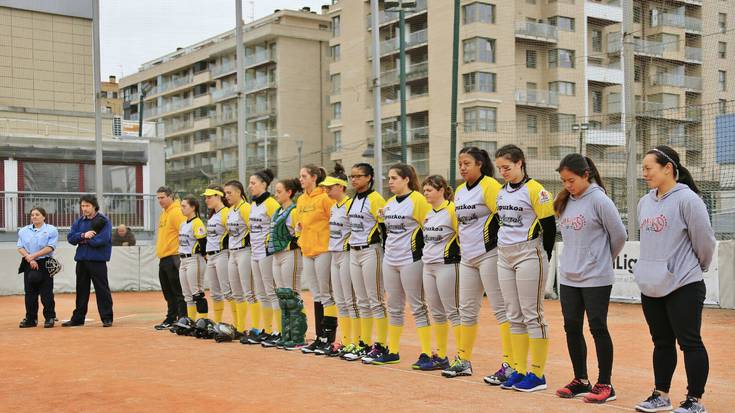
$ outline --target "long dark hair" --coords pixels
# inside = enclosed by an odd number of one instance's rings
[[[278,182],[283,185],[285,190],[291,192],[290,198],[294,198],[296,194],[302,191],[302,187],[298,178],[293,178],[289,179],[283,179]]]
[[[224,187],[228,186],[237,188],[240,192],[242,200],[247,200],[245,193],[245,190],[243,184],[238,180],[231,180],[226,183],[225,183]]]
[[[327,175],[326,170],[321,166],[313,164],[308,164],[302,167],[302,169],[305,169],[309,175],[316,177],[316,186],[323,182]]]
[[[452,201],[453,199],[453,190],[444,177],[440,175],[432,175],[424,179],[422,186],[423,187],[428,185],[438,191],[443,189],[443,192],[445,200]]]
[[[222,186],[215,184],[211,184],[207,186],[207,189],[211,189],[216,190],[224,194],[224,190]],[[221,201],[225,207],[229,207],[229,204],[226,199],[223,194],[223,196],[220,196]],[[213,216],[216,212],[215,210],[211,209],[209,209],[209,217]]]
[[[565,156],[560,162],[559,166],[556,171],[568,170],[578,176],[587,179],[590,183],[594,182],[605,191],[606,190],[599,172],[594,163],[590,158],[577,153],[573,153]],[[562,189],[559,194],[555,197],[554,204],[554,209],[558,217],[564,212],[568,202],[570,194],[566,189]]]
[[[371,164],[365,163],[357,163],[353,165],[353,168],[357,168],[361,170],[364,174],[370,176],[369,190],[372,190],[374,185],[375,179],[375,173],[374,169]]]
[[[252,176],[256,177],[266,184],[266,187],[270,185],[272,183],[275,176],[271,169],[265,169],[255,172]]]
[[[679,154],[671,147],[664,145],[659,145],[647,152],[646,155],[652,154],[655,156],[656,162],[662,166],[666,166],[669,162],[672,164],[674,171],[676,182],[685,184],[695,193],[700,194],[700,191],[688,169],[681,164]]]
[[[481,164],[481,173],[486,176],[490,177],[494,177],[494,169],[489,155],[487,151],[474,146],[469,147],[465,147],[460,150],[459,155],[466,154],[470,156],[477,162]]]
[[[524,175],[524,179],[528,177],[527,169],[527,165],[525,155],[521,148],[513,144],[509,144],[504,146],[497,150],[495,154],[495,158],[504,158],[514,163],[521,161],[521,167]]]
[[[336,178],[341,179],[346,181],[348,180],[344,167],[343,167],[339,162],[335,163],[334,168],[330,176]]]
[[[185,196],[182,200],[182,202],[185,202],[195,210],[195,217],[200,217],[200,203],[198,199],[193,195],[190,194]]]
[[[416,191],[420,191],[419,180],[415,168],[411,165],[399,163],[391,166],[388,170],[394,170],[400,177],[405,179],[409,179],[408,185],[411,190]]]

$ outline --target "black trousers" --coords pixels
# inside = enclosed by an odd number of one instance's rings
[[[76,265],[76,307],[72,316],[72,321],[80,323],[84,323],[87,312],[90,292],[90,282],[94,285],[98,310],[102,321],[113,321],[113,303],[108,280],[108,274],[106,262],[102,261],[78,261]]]
[[[576,378],[583,379],[588,379],[586,357],[587,359],[587,348],[583,333],[584,317],[586,311],[590,330],[595,343],[599,370],[598,383],[610,385],[613,360],[613,344],[607,326],[607,316],[612,286],[580,288],[560,285],[560,299],[564,321],[564,327],[566,334],[567,345]]]
[[[56,318],[54,294],[53,295],[54,280],[48,273],[45,267],[45,260],[37,260],[39,266],[38,270],[32,270],[29,265],[28,268],[24,273],[24,282],[26,319],[32,321],[38,321],[38,305],[39,294],[43,307],[44,320],[52,320]]]
[[[641,295],[643,312],[654,344],[653,363],[656,389],[665,392],[669,392],[672,378],[677,364],[677,352],[675,346],[676,340],[683,352],[688,385],[688,396],[701,398],[704,392],[709,370],[709,364],[708,355],[701,338],[701,329],[703,305],[706,294],[706,287],[703,280],[683,286],[664,297],[654,298]]]
[[[161,286],[162,292],[167,303],[167,309],[166,320],[170,322],[175,321],[181,317],[187,316],[187,310],[182,291],[179,276],[180,259],[177,255],[160,258],[159,265],[159,279]]]

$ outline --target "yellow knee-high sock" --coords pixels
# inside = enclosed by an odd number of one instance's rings
[[[214,319],[214,323],[218,323],[222,322],[222,318],[224,309],[224,301],[213,301]]]
[[[433,327],[436,339],[436,345],[437,353],[438,357],[443,358],[447,356],[448,338],[449,326],[447,322],[438,324],[434,324]]]
[[[400,350],[400,338],[403,330],[403,326],[399,326],[389,325],[388,328],[388,344],[389,352],[393,354],[398,354]]]
[[[513,350],[514,368],[518,373],[526,375],[527,371],[527,362],[529,346],[529,341],[528,334],[511,334],[512,346]]]
[[[263,305],[261,308],[262,324],[264,331],[270,335],[273,331],[273,308],[268,305]]]
[[[334,305],[329,305],[331,306],[324,307],[324,316],[337,317],[338,317],[338,310],[336,306]]]
[[[548,354],[549,339],[545,338],[529,338],[529,344],[531,363],[531,372],[535,374],[539,378],[543,377]]]
[[[357,345],[359,344],[360,340],[362,340],[362,319],[358,318],[351,318],[350,320],[351,324],[352,344]]]
[[[428,355],[426,356],[431,356],[431,340],[432,326],[424,326],[422,327],[418,327],[417,330],[420,341],[421,351],[422,353]]]
[[[373,345],[373,329],[374,319],[370,317],[366,318],[362,318],[360,319],[362,338],[363,342],[367,345]]]
[[[478,324],[472,325],[461,325],[461,346],[459,352],[459,357],[464,360],[471,360],[474,346],[476,339],[478,328]]]
[[[228,300],[231,312],[232,318],[232,322],[230,323],[236,327],[237,328],[238,327],[237,322],[238,317],[237,316],[237,303],[232,300]]]
[[[513,366],[514,361],[513,358],[513,350],[511,337],[510,324],[509,322],[504,322],[499,325],[501,334],[502,349],[502,353],[503,362],[509,364],[507,365]]]
[[[187,316],[192,319],[197,319],[196,305],[187,305]]]
[[[461,342],[461,332],[462,330],[461,325],[454,325],[456,326],[452,326],[453,333],[454,333],[455,340],[455,344],[458,354],[462,347]]]
[[[241,302],[236,304],[237,308],[237,328],[240,333],[244,332],[246,327],[248,308],[249,306],[247,302]]]
[[[282,327],[283,329],[282,322],[282,311],[279,309],[275,309],[274,312],[275,329],[278,333],[282,333]]]
[[[261,305],[258,301],[254,303],[248,303],[249,308],[251,316],[251,328],[260,330],[262,328]]]
[[[388,333],[388,318],[382,318],[380,319],[375,319],[376,327],[376,336],[377,336],[375,341],[382,344],[385,344],[387,339]]]
[[[341,344],[345,346],[352,343],[351,320],[347,317],[338,317],[338,328],[341,333]]]

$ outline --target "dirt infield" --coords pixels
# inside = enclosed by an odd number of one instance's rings
[[[648,395],[652,387],[651,358],[652,347],[639,305],[613,304],[610,311],[609,324],[615,347],[613,381],[619,400],[600,406],[588,405],[579,400],[563,400],[554,396],[554,390],[572,378],[571,366],[566,350],[558,301],[546,301],[546,313],[551,329],[551,343],[547,374],[549,390],[527,395],[482,384],[481,377],[499,367],[499,337],[485,302],[473,364],[475,376],[446,380],[437,372],[414,372],[410,366],[419,353],[418,339],[410,319],[404,332],[401,364],[379,367],[235,343],[217,343],[172,335],[167,331],[156,331],[151,327],[161,320],[164,309],[160,293],[118,293],[114,295],[115,323],[113,328],[102,328],[93,302],[86,326],[77,328],[17,329],[23,313],[23,296],[0,297],[0,370],[3,374],[0,389],[0,412],[51,411],[56,412],[241,411],[444,411],[563,412],[599,412],[630,411],[636,402]],[[711,361],[710,374],[704,401],[710,413],[735,411],[735,393],[731,393],[727,375],[735,370],[735,358],[730,356],[735,336],[735,311],[707,309],[704,316],[703,336]],[[672,389],[673,400],[678,403],[686,394],[682,353]],[[56,295],[58,319],[68,319],[74,306],[74,295]],[[592,338],[587,334],[591,379],[596,377],[596,365]],[[454,353],[455,345],[450,337],[450,353]]]

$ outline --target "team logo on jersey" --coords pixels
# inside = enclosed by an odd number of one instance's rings
[[[195,231],[196,233],[196,235],[200,236],[205,235],[205,228],[202,226],[198,226]]]
[[[575,231],[581,230],[585,227],[586,223],[586,219],[585,219],[584,215],[580,214],[575,217],[565,217],[560,220],[559,224],[561,228],[566,229],[571,229]]]
[[[551,200],[551,194],[547,191],[544,189],[542,189],[539,193],[539,202],[540,204],[544,204],[550,202]]]
[[[520,214],[516,216],[502,215],[500,217],[500,225],[510,227],[519,227],[517,228],[523,227],[523,218]]]
[[[641,220],[639,227],[641,231],[653,232],[658,233],[663,231],[668,226],[668,221],[665,215],[662,214],[657,216],[645,218]]]

